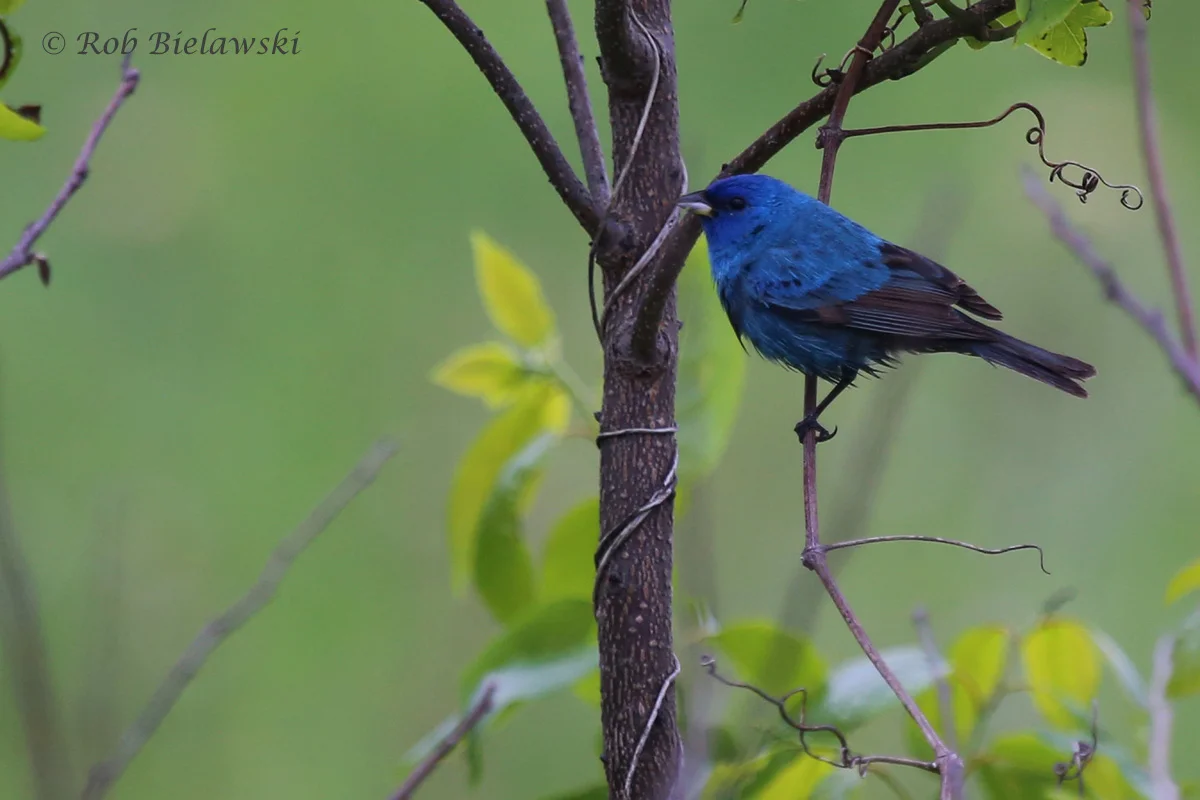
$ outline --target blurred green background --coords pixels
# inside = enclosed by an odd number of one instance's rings
[[[145,56],[134,57],[144,80],[101,146],[88,184],[42,243],[56,269],[48,292],[26,271],[0,285],[3,452],[14,514],[37,585],[78,775],[104,754],[199,627],[252,583],[270,551],[381,433],[399,437],[402,454],[293,570],[274,605],[216,655],[111,796],[121,798],[381,797],[399,781],[401,754],[456,706],[458,672],[496,630],[477,600],[450,595],[444,502],[454,464],[487,416],[481,405],[431,386],[427,373],[450,350],[491,335],[475,291],[467,232],[482,227],[536,269],[560,318],[568,360],[594,382],[600,366],[584,288],[586,239],[560,204],[507,115],[460,48],[417,1],[164,4],[140,0],[32,2],[11,17],[27,52],[4,100],[44,104],[44,140],[0,145],[5,248],[59,188],[89,127],[118,84],[118,58],[41,52],[44,33],[121,35],[127,28],[269,36],[282,26],[301,31],[299,56]],[[1020,165],[1038,165],[1019,116],[992,130],[855,139],[842,150],[833,204],[883,235],[910,244],[931,195],[950,192],[966,207],[943,258],[1006,312],[1006,330],[1098,365],[1086,403],[966,359],[927,358],[902,424],[868,533],[928,533],[998,546],[1035,540],[1045,546],[1050,578],[1024,553],[998,560],[920,544],[859,552],[844,571],[845,590],[880,645],[911,642],[910,609],[927,604],[941,639],[978,622],[1026,623],[1054,590],[1076,588],[1070,612],[1106,628],[1146,670],[1154,637],[1173,618],[1161,601],[1166,578],[1200,551],[1200,416],[1149,339],[1103,299],[1095,282],[1056,242],[1021,190]],[[819,52],[841,53],[856,41],[878,4],[864,0],[751,0],[743,24],[730,24],[738,3],[709,1],[676,8],[683,143],[695,186],[813,88],[808,73]],[[1127,30],[1122,13],[1110,28],[1091,31],[1091,61],[1075,70],[1003,44],[977,53],[960,46],[913,79],[877,87],[853,102],[849,125],[989,118],[1016,100],[1034,101],[1049,117],[1048,156],[1092,164],[1112,181],[1145,184],[1133,119]],[[715,543],[716,598],[722,618],[773,617],[796,568],[801,532],[799,451],[790,430],[800,410],[801,379],[753,358],[740,420],[707,502]],[[529,707],[488,740],[481,798],[527,798],[586,784],[598,777],[592,711],[567,694]],[[1156,5],[1151,40],[1165,154],[1185,253],[1199,258],[1195,83],[1200,57],[1191,45],[1200,6],[1165,2]],[[467,4],[576,159],[554,44],[540,1]],[[1143,298],[1165,305],[1168,290],[1151,210],[1128,213],[1104,190],[1083,207],[1064,186],[1052,190]],[[827,505],[854,503],[856,475],[848,458],[886,387],[868,380],[832,410],[842,436],[823,450],[822,495]],[[595,449],[578,441],[561,450],[533,518],[536,537],[558,513],[595,490]],[[27,797],[29,783],[16,707],[9,689],[0,693],[0,797]],[[771,164],[769,172],[813,192],[820,157],[807,134]],[[1200,704],[1181,704],[1176,759],[1181,777],[1198,774],[1185,755],[1200,750]],[[855,654],[855,645],[827,606],[814,634],[833,662]],[[422,791],[426,799],[466,797],[465,772],[457,759]],[[598,106],[603,104],[587,2],[573,2]],[[1105,721],[1119,727],[1124,706],[1110,679],[1101,702]],[[897,746],[896,715],[858,747]],[[1017,699],[1005,721],[1022,720],[1029,706]]]

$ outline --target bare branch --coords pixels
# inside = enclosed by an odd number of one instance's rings
[[[546,124],[507,65],[479,28],[454,0],[421,0],[437,17],[464,48],[506,108],[529,144],[547,176],[566,206],[589,234],[595,234],[599,220],[599,214],[588,191],[577,177]]]
[[[212,654],[239,629],[269,604],[283,579],[294,562],[358,495],[374,481],[382,468],[397,450],[395,443],[383,440],[374,444],[350,473],[273,552],[255,584],[236,602],[201,630],[158,687],[138,717],[122,736],[113,755],[90,770],[88,782],[83,793],[84,800],[95,800],[104,796],[155,732]]]
[[[566,0],[546,0],[547,10],[550,17],[563,70],[567,91],[569,107],[578,140],[588,187],[595,208],[602,212],[609,204],[610,194],[605,160],[589,94],[582,56]]]
[[[935,679],[939,716],[944,731],[947,745],[953,750],[957,750],[956,735],[956,722],[952,691],[947,675],[949,667],[937,644],[928,612],[924,607],[917,607],[912,614],[913,623]]]
[[[55,695],[46,644],[39,613],[36,590],[16,533],[5,485],[0,477],[0,647],[8,673],[29,756],[35,800],[61,800],[69,795],[68,751],[63,731],[60,709]]]
[[[1190,290],[1173,216],[1171,203],[1167,192],[1161,154],[1159,131],[1151,83],[1150,67],[1147,46],[1147,23],[1144,17],[1142,3],[1135,0],[1127,0],[1135,79],[1135,90],[1143,151],[1161,239],[1165,251],[1176,304],[1183,348],[1194,361],[1198,360],[1196,325]]]
[[[397,791],[391,796],[391,800],[409,800],[420,786],[435,770],[438,766],[456,747],[483,719],[491,709],[496,686],[492,683],[487,683],[482,689],[473,705],[454,728],[442,739],[431,753],[416,767]]]
[[[821,545],[817,505],[816,430],[810,427],[803,441],[803,482],[805,521],[805,545],[803,563],[817,575],[860,647],[915,722],[933,751],[941,778],[940,800],[961,799],[964,780],[964,766],[960,757],[944,743],[926,716],[883,658],[855,615],[828,566],[825,549]],[[899,5],[899,0],[884,0],[866,33],[857,45],[849,68],[840,82],[828,122],[821,131],[817,144],[824,150],[817,198],[822,202],[829,203],[838,151],[844,139],[842,124],[847,109],[868,61],[881,41],[889,21]],[[808,374],[805,379],[804,410],[806,417],[814,412],[817,404],[817,377]]]
[[[1178,800],[1181,796],[1179,787],[1172,778],[1170,764],[1173,711],[1166,694],[1173,670],[1173,660],[1176,637],[1172,634],[1165,634],[1158,640],[1153,652],[1152,674],[1148,691],[1148,707],[1150,718],[1149,739],[1147,745],[1149,777],[1155,800]]]
[[[41,218],[27,226],[17,243],[0,265],[0,279],[33,263],[38,264],[42,282],[48,285],[50,278],[49,260],[43,255],[33,250],[35,244],[55,220],[73,196],[82,186],[90,172],[90,162],[101,139],[115,115],[137,87],[140,77],[139,71],[131,67],[129,55],[122,61],[121,82],[115,94],[101,115],[94,124],[66,181]]]
[[[923,25],[900,43],[871,59],[852,89],[855,94],[885,81],[902,79],[923,68],[949,44],[966,35],[973,35],[997,18],[1014,9],[1016,0],[978,0],[957,17],[935,20]],[[785,147],[831,112],[840,85],[835,82],[795,107],[723,167],[718,177],[757,171]],[[663,245],[638,315],[634,336],[635,343],[655,335],[674,284],[687,254],[700,236],[700,223],[693,215],[687,215],[674,229]]]
[[[1051,197],[1038,179],[1027,172],[1025,176],[1025,189],[1030,198],[1046,214],[1053,233],[1072,250],[1077,258],[1090,269],[1102,286],[1108,299],[1123,309],[1148,333],[1154,338],[1193,397],[1200,403],[1200,361],[1193,359],[1170,333],[1161,312],[1147,306],[1120,281],[1113,266],[1099,255],[1088,238],[1072,226],[1058,203]]]
[[[962,541],[926,535],[889,535],[840,541],[821,546],[822,551],[827,552],[877,543],[894,542],[919,542],[943,544],[961,548],[988,555],[999,555],[1022,550],[1034,549],[1039,553],[1039,566],[1045,574],[1050,575],[1044,564],[1044,553],[1041,547],[1035,544],[1023,544],[994,549],[985,548]]]

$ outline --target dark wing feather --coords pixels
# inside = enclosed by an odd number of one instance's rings
[[[893,280],[898,286],[919,281],[920,286],[915,288],[927,297],[932,294],[939,294],[965,310],[987,319],[998,320],[1002,318],[1001,312],[985,300],[968,284],[947,268],[915,252],[885,241],[880,248],[882,262],[893,272]]]
[[[866,332],[917,338],[992,339],[992,330],[976,322],[954,307],[951,299],[944,297],[942,292],[933,291],[922,294],[909,287],[888,285],[849,302],[808,312],[809,317],[803,321],[853,328]]]

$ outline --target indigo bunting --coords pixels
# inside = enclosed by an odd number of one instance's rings
[[[833,436],[816,419],[862,372],[876,377],[879,368],[895,366],[898,353],[952,352],[982,358],[1079,397],[1088,396],[1080,381],[1095,375],[1095,369],[1084,361],[1044,350],[977,321],[966,312],[990,320],[1001,320],[1001,312],[950,270],[917,253],[880,238],[827,205],[772,177],[754,174],[719,179],[702,191],[680,197],[678,205],[700,216],[707,242],[713,277],[720,300],[739,339],[746,338],[764,358],[835,384],[833,389],[795,429],[801,440],[810,429],[824,442]]]

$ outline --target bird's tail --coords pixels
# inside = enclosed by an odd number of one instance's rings
[[[1088,397],[1087,392],[1079,382],[1095,375],[1096,371],[1092,365],[1077,359],[1048,351],[998,331],[994,331],[997,336],[995,340],[972,345],[971,353],[993,364],[1007,368],[1052,386],[1077,397]]]

